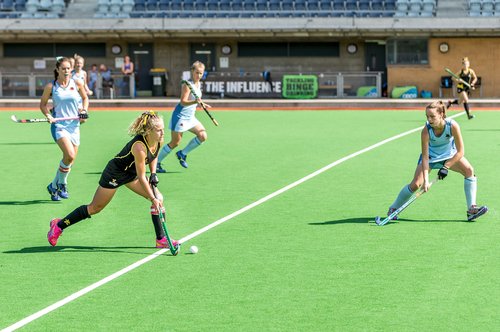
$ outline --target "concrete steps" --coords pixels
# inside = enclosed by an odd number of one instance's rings
[[[64,18],[69,19],[92,18],[96,12],[98,4],[98,0],[74,0],[67,6]]]
[[[468,16],[468,0],[438,0],[437,3],[436,17],[463,17]]]

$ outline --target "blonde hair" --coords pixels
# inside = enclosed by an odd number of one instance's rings
[[[152,111],[147,111],[142,113],[139,117],[135,119],[131,125],[129,126],[128,131],[129,135],[133,136],[140,135],[147,135],[151,131],[155,130],[158,126],[163,120],[156,112]]]
[[[191,66],[191,70],[195,70],[197,67],[201,67],[205,68],[205,65],[200,61],[195,61]]]
[[[81,56],[75,53],[73,57],[73,58],[75,61],[82,60],[82,62],[84,62],[84,58]]]
[[[449,107],[450,107],[450,103],[446,103],[446,105],[443,101],[439,100],[440,101],[435,101],[430,104],[426,106],[426,110],[434,110],[434,109],[445,118],[446,118],[446,112]]]

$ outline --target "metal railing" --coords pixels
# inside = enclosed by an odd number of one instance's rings
[[[11,73],[4,73],[0,72],[0,97],[21,97],[32,98],[41,97],[46,84],[54,80],[54,75],[51,73],[31,73],[27,74]],[[109,98],[135,98],[135,78],[134,74],[130,75],[116,74],[112,75],[113,80],[111,85],[106,85],[103,81],[102,75],[98,74],[95,87],[90,89],[94,92],[94,97],[98,99]]]
[[[281,89],[283,75],[313,75],[317,77],[318,87],[317,98],[380,98],[382,94],[382,72],[326,72],[322,73],[314,72],[295,72],[291,71],[283,72],[270,72],[270,75],[266,81],[262,72],[232,72],[215,71],[208,72],[204,84],[204,94],[216,98],[282,98]],[[41,97],[46,84],[54,80],[54,76],[50,73],[35,73],[25,74],[0,72],[0,97],[21,97],[32,98]],[[94,89],[94,98],[100,99],[111,98],[136,98],[135,75],[128,76],[121,74],[112,74],[113,82],[110,86],[105,84],[103,77],[99,73]],[[227,87],[234,88],[235,84],[240,84],[241,93]],[[174,76],[182,76],[182,72],[174,72]]]

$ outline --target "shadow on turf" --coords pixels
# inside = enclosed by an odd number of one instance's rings
[[[363,224],[369,223],[376,226],[374,219],[374,217],[358,217],[356,218],[351,218],[335,220],[320,222],[309,223],[309,225],[319,226],[328,225],[332,225],[352,223]],[[391,221],[385,225],[394,224],[401,222],[421,222],[425,223],[448,222],[468,222],[464,220],[417,220],[400,218],[398,221]]]
[[[360,217],[356,218],[352,218],[335,220],[320,222],[309,223],[309,225],[332,225],[350,223],[363,223],[365,224],[369,222],[373,222],[374,221],[374,217]]]
[[[150,254],[150,252],[135,252],[125,250],[127,249],[151,249],[158,250],[157,248],[151,247],[105,247],[83,246],[60,246],[52,247],[47,245],[47,246],[26,247],[21,249],[17,250],[4,251],[3,253],[8,254],[31,254],[35,253],[56,252],[66,252],[70,253],[75,252],[97,252],[120,253],[137,254],[139,255]]]
[[[32,205],[39,204],[58,203],[51,200],[29,200],[27,201],[0,201],[0,205]]]
[[[101,172],[86,172],[83,174],[92,175],[100,175],[103,173]],[[162,173],[162,174],[166,174],[181,173],[180,171],[167,171],[166,173]]]
[[[414,222],[431,223],[435,223],[454,222],[458,223],[462,222],[469,223],[469,221],[465,220],[456,220],[458,219],[448,220],[443,219],[437,220],[418,220],[410,219],[400,218],[399,217],[398,222]],[[396,222],[391,222],[394,223],[398,223]]]

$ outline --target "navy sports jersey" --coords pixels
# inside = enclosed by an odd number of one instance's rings
[[[160,148],[160,144],[159,142],[154,153],[152,153],[148,144],[144,136],[138,135],[128,142],[122,150],[112,159],[108,163],[102,174],[99,185],[105,188],[117,188],[122,185],[132,181],[137,177],[134,155],[132,153],[132,148],[134,144],[144,144],[147,152],[146,161],[146,165],[150,164],[157,156]]]
[[[469,69],[468,73],[465,73],[462,69],[459,75],[460,79],[461,79],[470,85],[472,81],[472,76],[473,70],[471,69]],[[457,89],[461,89],[463,91],[468,91],[469,89],[468,87],[461,82],[458,82],[457,87]]]

